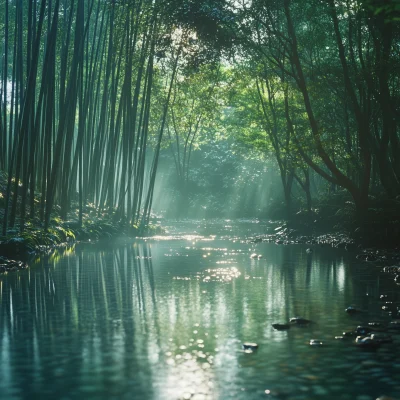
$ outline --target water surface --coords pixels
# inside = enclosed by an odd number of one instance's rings
[[[358,262],[354,254],[329,247],[314,246],[312,254],[306,254],[307,245],[277,245],[273,243],[251,243],[247,237],[271,230],[275,226],[249,221],[198,222],[170,225],[168,235],[146,239],[121,239],[116,241],[83,244],[37,260],[29,269],[0,277],[0,399],[8,399],[246,399],[346,399],[371,400],[383,394],[400,397],[399,338],[375,351],[361,351],[350,342],[339,342],[333,337],[364,323],[374,320],[389,321],[377,298],[394,290],[391,280],[372,264]],[[289,331],[275,331],[270,324],[287,321],[295,315],[316,321],[307,328],[292,327]],[[258,350],[250,354],[243,352],[243,341],[258,342]],[[343,311],[350,304],[365,310],[362,314],[351,317]],[[324,346],[310,347],[309,339],[320,339]],[[252,253],[262,255],[261,259],[250,259]]]

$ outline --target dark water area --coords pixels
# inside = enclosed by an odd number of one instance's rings
[[[334,337],[371,321],[389,322],[391,318],[381,309],[380,294],[387,294],[398,300],[393,280],[381,272],[379,265],[358,261],[355,254],[342,249],[314,246],[312,255],[306,252],[308,245],[296,244],[283,246],[265,242],[253,243],[247,237],[271,231],[276,225],[254,221],[192,221],[172,224],[167,235],[144,239],[122,239],[92,244],[82,244],[39,259],[27,270],[0,276],[0,399],[223,399],[339,399],[372,400],[383,394],[400,398],[400,334],[393,334],[394,342],[373,351],[356,348],[352,340],[338,341]],[[293,316],[301,316],[315,322],[305,327],[292,326],[288,331],[275,331],[270,324],[287,321]],[[244,352],[241,344],[246,341],[256,342],[260,347],[253,353]],[[365,312],[350,317],[344,310],[352,304]],[[320,339],[324,344],[319,347],[309,345],[310,339]],[[260,259],[249,258],[252,253],[263,255]]]

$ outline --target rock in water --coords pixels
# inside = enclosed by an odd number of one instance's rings
[[[379,347],[380,345],[381,344],[377,341],[376,341],[369,337],[365,337],[359,336],[356,339],[356,345],[361,348],[370,349],[375,349]]]
[[[356,334],[358,335],[362,335],[364,336],[371,332],[371,328],[367,327],[359,326],[356,328]]]
[[[248,342],[244,342],[243,345],[244,350],[250,350],[254,351],[254,350],[258,349],[258,344],[256,343]]]
[[[289,324],[285,324],[275,323],[276,324],[272,324],[273,328],[277,330],[285,330],[290,329],[290,325]]]
[[[307,325],[311,323],[313,321],[300,317],[294,317],[290,319],[290,323],[292,324],[301,325]]]

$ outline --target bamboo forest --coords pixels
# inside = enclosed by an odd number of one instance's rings
[[[38,399],[249,400],[400,400],[400,0],[0,0],[0,398],[6,400]]]

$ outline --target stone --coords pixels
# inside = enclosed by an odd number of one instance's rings
[[[272,327],[277,330],[285,330],[290,329],[290,325],[288,324],[274,323],[276,324],[272,324]]]
[[[244,342],[243,345],[244,350],[250,350],[254,351],[254,350],[258,349],[258,344],[256,343],[248,342]]]
[[[356,329],[356,334],[359,335],[364,335],[364,336],[371,332],[371,329],[368,327],[358,326]]]
[[[291,324],[302,325],[307,325],[311,323],[313,321],[300,317],[294,317],[289,319]]]
[[[380,345],[380,343],[371,339],[370,337],[366,337],[358,336],[356,339],[356,345],[361,348],[368,349],[375,349],[379,347]]]

